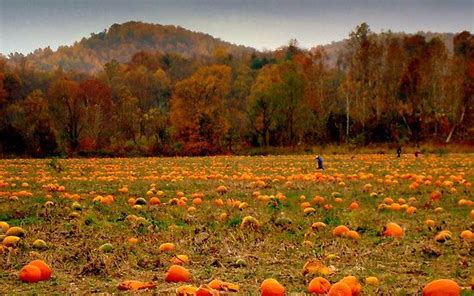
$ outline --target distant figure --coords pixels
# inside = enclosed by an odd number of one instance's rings
[[[323,163],[323,161],[322,156],[321,158],[318,154],[315,159],[315,162],[317,166],[317,169],[320,169],[324,170]]]
[[[401,157],[402,149],[400,145],[399,148],[398,146],[396,153],[397,151],[397,158],[400,158]]]

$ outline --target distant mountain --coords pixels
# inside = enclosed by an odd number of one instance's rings
[[[121,24],[114,24],[110,28],[99,33],[92,33],[90,37],[84,38],[70,46],[61,46],[55,52],[50,48],[38,49],[25,56],[18,54],[9,54],[10,63],[18,65],[24,63],[39,70],[52,71],[60,67],[66,71],[71,70],[88,73],[96,73],[103,69],[103,65],[113,59],[121,63],[128,62],[136,52],[142,51],[180,54],[186,58],[208,57],[214,55],[216,51],[225,52],[237,57],[257,52],[254,48],[233,44],[204,33],[191,31],[178,26],[164,25],[132,21]],[[322,46],[328,55],[330,65],[335,65],[339,54],[347,44],[347,39]],[[429,40],[435,37],[440,37],[451,52],[454,33],[443,33],[419,32]],[[397,36],[403,36],[408,34],[402,33],[391,33]]]
[[[100,71],[105,63],[113,59],[122,62],[127,62],[136,53],[142,51],[169,53],[176,53],[188,58],[193,58],[199,56],[211,56],[217,48],[235,56],[252,53],[256,49],[226,42],[207,34],[191,31],[178,26],[162,25],[131,21],[121,24],[114,24],[109,29],[99,33],[92,33],[89,38],[85,38],[71,46],[60,46],[56,52],[49,48],[39,49],[26,56],[26,60],[29,65],[41,70],[50,71],[60,66],[65,70],[73,70],[90,73]],[[22,55],[14,54],[9,56],[11,62],[18,63],[23,59]]]
[[[328,56],[328,64],[332,66],[336,64],[340,53],[342,52],[347,45],[348,39],[343,39],[345,40],[331,42],[332,43],[314,47],[309,50],[314,52],[318,47],[322,47],[325,51]],[[414,34],[409,34],[401,32],[395,33],[391,33],[392,35],[397,37],[401,37],[418,34],[419,35],[424,36],[427,41],[428,41],[436,37],[440,38],[444,43],[450,53],[454,52],[453,51],[453,41],[455,34],[453,33],[443,33],[423,32],[421,31]],[[377,34],[378,37],[382,36],[382,34]]]

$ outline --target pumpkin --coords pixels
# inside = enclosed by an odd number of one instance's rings
[[[351,289],[346,283],[342,282],[338,282],[331,286],[327,295],[328,296],[352,296],[352,291]]]
[[[371,276],[366,278],[365,279],[365,283],[369,285],[376,286],[380,285],[379,284],[379,279],[377,277]]]
[[[219,291],[213,289],[205,285],[201,285],[196,291],[195,295],[198,296],[217,296],[219,295]]]
[[[469,230],[465,230],[461,232],[460,237],[464,240],[469,240],[474,239],[474,233]]]
[[[179,265],[172,265],[168,270],[165,279],[166,282],[188,282],[190,279],[190,275],[189,271],[185,268]]]
[[[227,187],[226,187],[222,185],[220,186],[218,186],[216,190],[219,194],[224,194],[228,191]]]
[[[118,285],[118,289],[121,290],[130,290],[135,291],[133,290],[150,289],[155,288],[156,286],[154,283],[150,282],[145,282],[134,280],[126,280]]]
[[[461,295],[461,291],[460,287],[457,283],[452,280],[446,279],[439,279],[433,281],[429,283],[423,288],[422,293],[423,296],[457,296]]]
[[[358,203],[354,201],[355,202],[353,202],[350,204],[349,209],[353,210],[358,209],[359,209],[359,205]]]
[[[5,234],[7,236],[11,236],[24,237],[26,234],[25,230],[23,228],[19,227],[12,227],[8,229]]]
[[[342,282],[348,285],[350,288],[352,292],[352,295],[356,296],[357,295],[361,292],[362,288],[360,284],[355,276],[346,276],[339,282]]]
[[[38,239],[33,242],[33,247],[39,249],[43,249],[47,248],[47,245],[45,241],[40,239]]]
[[[3,245],[8,246],[15,246],[20,240],[20,238],[16,236],[7,236],[2,240]]]
[[[319,230],[325,228],[327,225],[325,223],[321,222],[316,222],[312,224],[311,227],[314,230]]]
[[[311,204],[308,202],[304,202],[300,204],[300,208],[303,209],[311,207]]]
[[[37,266],[31,265],[25,265],[21,270],[19,274],[19,279],[24,282],[31,283],[39,282],[41,280],[42,276],[41,271]]]
[[[426,225],[431,228],[435,227],[436,226],[436,222],[434,220],[428,219],[425,221],[425,225]]]
[[[436,201],[440,199],[441,199],[441,192],[439,191],[434,191],[432,192],[431,192],[430,196],[431,200]]]
[[[197,295],[197,292],[198,288],[194,286],[190,285],[183,285],[185,286],[181,286],[176,289],[176,296],[193,296]]]
[[[443,243],[452,238],[452,233],[450,231],[444,230],[442,231],[441,231],[435,236],[435,240],[438,242]]]
[[[311,294],[326,294],[329,290],[331,287],[331,285],[329,281],[324,278],[320,277],[315,277],[317,278],[312,279],[308,286],[308,292]]]
[[[128,239],[129,244],[134,245],[138,243],[138,239],[134,237],[132,237]]]
[[[261,296],[284,296],[285,294],[285,290],[284,286],[279,283],[276,279],[270,278],[269,279],[265,279],[260,286]]]
[[[50,267],[42,260],[38,260],[40,259],[30,262],[29,265],[37,266],[36,267],[40,270],[41,274],[41,280],[49,280],[51,277],[52,271]]]
[[[171,243],[164,243],[159,246],[159,251],[162,252],[166,252],[171,251],[175,249],[175,244]]]
[[[245,228],[247,226],[251,227],[256,228],[260,227],[260,222],[255,218],[251,216],[248,216],[244,217],[240,226],[241,229]]]
[[[215,279],[211,281],[208,285],[210,288],[218,290],[221,288],[223,282],[221,280]]]
[[[414,214],[416,211],[416,207],[411,206],[406,209],[406,213],[412,215],[410,214]]]
[[[332,233],[335,236],[342,236],[346,234],[346,233],[350,231],[349,228],[343,225],[340,225],[335,228],[334,229]]]
[[[0,221],[0,233],[6,233],[10,227],[8,223],[3,221]]]
[[[346,234],[347,237],[352,239],[356,240],[360,239],[360,235],[355,231],[348,231]]]
[[[189,262],[189,257],[186,255],[176,255],[171,259],[171,263],[177,265],[181,265],[188,264]]]
[[[385,236],[394,237],[402,237],[403,235],[403,230],[398,224],[391,222],[384,227],[383,235]]]
[[[213,280],[207,285],[211,288],[216,290],[232,292],[238,292],[240,288],[240,286],[236,284],[231,283],[216,279],[214,280]]]
[[[223,200],[219,198],[220,199],[215,199],[214,202],[215,205],[219,207],[223,206],[224,205],[224,201]]]
[[[155,206],[160,205],[161,203],[160,199],[157,197],[152,197],[149,202],[150,205]]]

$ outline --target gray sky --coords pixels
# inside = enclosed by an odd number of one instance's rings
[[[37,48],[49,46],[54,49],[61,45],[70,45],[93,32],[100,32],[114,24],[133,20],[164,24],[178,25],[194,31],[201,31],[230,42],[254,47],[258,49],[273,49],[287,43],[289,39],[296,38],[302,46],[307,48],[340,40],[346,37],[353,28],[362,22],[367,22],[375,33],[382,30],[403,31],[413,33],[419,31],[446,32],[458,32],[464,30],[474,31],[474,0],[418,1],[412,0],[332,0],[255,0],[251,1],[211,0],[129,0],[0,0],[0,53],[5,54],[12,52],[28,53]]]

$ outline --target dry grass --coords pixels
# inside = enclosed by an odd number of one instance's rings
[[[316,258],[335,269],[335,274],[324,276],[333,283],[347,275],[355,275],[362,282],[365,277],[373,275],[379,277],[381,284],[377,288],[362,284],[365,295],[415,295],[429,281],[440,278],[451,278],[466,287],[473,275],[473,244],[459,239],[459,232],[474,227],[469,215],[473,207],[457,205],[460,198],[472,200],[471,183],[474,169],[474,156],[470,154],[446,154],[442,158],[432,155],[416,159],[410,154],[397,159],[390,155],[337,155],[324,157],[326,168],[320,181],[316,181],[312,156],[224,157],[189,158],[81,159],[59,160],[62,170],[58,172],[52,168],[50,160],[0,160],[0,180],[9,185],[0,189],[0,220],[23,227],[27,232],[19,247],[0,255],[0,294],[67,294],[118,293],[117,286],[120,281],[130,279],[153,281],[157,284],[156,295],[173,294],[178,284],[164,283],[164,277],[173,254],[159,253],[158,246],[163,242],[174,242],[177,247],[176,254],[187,254],[192,262],[189,266],[193,284],[198,285],[217,278],[241,284],[241,295],[256,295],[261,282],[268,277],[277,278],[289,292],[304,293],[313,275],[303,275],[302,268],[307,260]],[[54,273],[52,280],[35,284],[20,283],[16,274],[30,259],[41,257],[53,267]],[[152,183],[166,195],[161,198],[162,205],[157,207],[144,206],[142,210],[133,209],[127,202],[130,196],[151,198],[147,193]],[[379,210],[378,206],[386,196],[394,199],[415,197],[418,201],[409,203],[418,209],[412,216],[402,211]],[[328,210],[316,205],[314,214],[305,215],[300,207],[302,194],[310,202],[315,195],[323,196],[334,209]],[[332,237],[331,230],[340,223],[358,231],[361,237],[359,241]],[[405,228],[405,236],[400,239],[384,238],[381,234],[383,226],[392,220]],[[220,197],[249,203],[248,208],[240,209],[230,206],[216,207],[212,200]],[[79,218],[70,218],[72,201],[66,194],[80,194],[82,209]],[[263,224],[259,229],[240,229],[242,218],[248,214],[256,218]],[[274,196],[281,192],[287,199],[277,204],[252,197],[252,193],[258,190],[263,195]],[[203,202],[193,214],[186,210],[192,203],[191,193],[204,192]],[[189,200],[185,207],[165,204],[181,190]],[[453,231],[453,238],[445,243],[437,243],[433,238],[440,229]],[[91,200],[99,195],[113,194],[117,199],[112,205],[106,206]],[[49,182],[65,186],[65,192],[49,192],[41,187]],[[143,226],[131,224],[125,217],[132,214],[145,218],[148,222]],[[50,246],[45,250],[34,250],[31,245],[35,239],[44,239]],[[329,225],[324,230],[312,232],[309,226],[318,220]],[[430,193],[438,189],[444,194],[438,203],[430,203]],[[103,253],[97,249],[106,242],[115,246],[111,253]],[[33,197],[8,198],[21,190],[31,192]],[[423,224],[429,217],[437,222],[437,229],[430,229]],[[216,191],[218,185],[224,185],[230,190],[221,197]],[[334,203],[332,192],[341,192],[343,203]],[[434,185],[441,175],[454,184]],[[415,190],[408,187],[418,178],[424,182]],[[133,247],[127,243],[129,237],[138,237],[139,243]],[[355,200],[361,207],[357,210],[349,210],[348,205]],[[117,192],[123,185],[129,187],[128,195]],[[50,208],[43,205],[48,199],[56,204]],[[223,221],[218,216],[225,211],[229,217]],[[435,207],[442,207],[445,211],[434,213]],[[371,190],[364,190],[364,184],[372,184]],[[312,241],[312,246],[302,245],[305,240]],[[20,188],[23,182],[28,182],[29,188]],[[423,184],[432,175],[431,184]],[[242,258],[245,266],[235,263]],[[266,184],[258,187],[258,179]],[[377,197],[369,196],[376,191]]]

